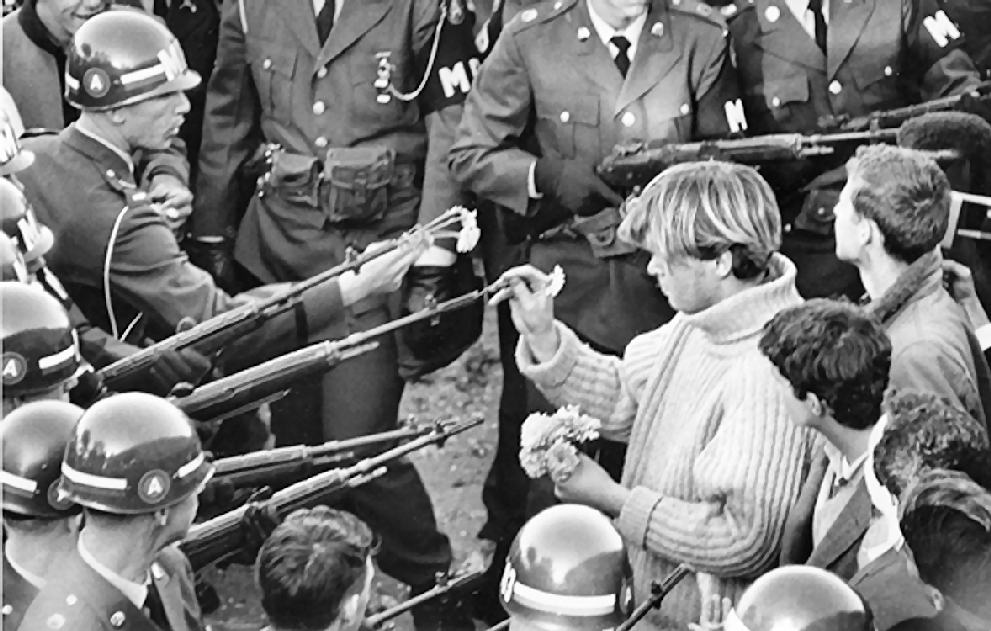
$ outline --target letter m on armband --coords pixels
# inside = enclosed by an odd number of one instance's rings
[[[727,101],[724,105],[727,120],[731,133],[737,133],[748,130],[748,124],[745,115],[744,108],[741,98],[734,101]]]
[[[959,29],[947,15],[944,11],[940,10],[933,15],[924,18],[923,24],[932,37],[941,48],[946,47],[950,42],[958,39],[962,36]]]

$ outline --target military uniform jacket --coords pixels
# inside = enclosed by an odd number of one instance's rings
[[[215,68],[209,85],[192,226],[193,236],[224,235],[239,222],[238,202],[254,194],[254,183],[244,183],[239,171],[261,142],[278,144],[289,154],[315,158],[320,166],[329,150],[361,148],[394,152],[396,165],[404,171],[389,184],[387,213],[377,219],[345,229],[330,220],[322,206],[291,203],[277,194],[253,195],[239,229],[236,258],[264,282],[307,278],[343,260],[347,247],[363,248],[369,242],[407,230],[418,220],[427,222],[463,200],[444,162],[462,109],[458,104],[422,116],[416,98],[407,101],[393,96],[383,103],[378,99],[387,83],[408,96],[416,92],[429,60],[442,11],[441,0],[345,0],[324,46],[319,44],[312,0],[242,0],[225,3]],[[383,67],[390,69],[380,82]]]
[[[59,134],[27,139],[24,145],[35,153],[34,165],[18,174],[39,219],[55,234],[55,246],[48,256],[49,264],[90,322],[121,337],[140,313],[144,333],[155,339],[171,335],[186,317],[197,323],[270,295],[285,286],[268,286],[232,297],[217,288],[209,274],[191,264],[157,211],[147,203],[147,196],[137,187],[123,158],[108,147],[71,126]],[[232,358],[260,361],[298,346],[294,314],[288,313],[275,318],[257,332],[239,340],[226,356]],[[328,283],[303,295],[303,302],[311,332],[340,321],[343,309],[337,283]]]
[[[169,625],[168,629],[161,629],[150,620],[147,615],[83,561],[76,551],[47,576],[47,584],[39,593],[25,615],[20,628],[24,631],[44,630],[61,631],[210,631],[203,619],[195,594],[193,575],[187,559],[173,546],[160,553],[151,569],[152,578],[158,591]]]
[[[741,0],[722,9],[728,14],[736,60],[751,135],[798,132],[817,133],[820,116],[845,115],[858,116],[958,93],[979,83],[979,76],[970,59],[960,48],[962,34],[932,0],[829,0],[828,45],[824,55],[783,0]],[[789,164],[784,168],[761,169],[776,191],[786,216],[789,200],[781,192],[793,193],[826,170],[843,165],[851,154],[839,151],[828,159]],[[832,223],[831,211],[818,218],[823,223]]]
[[[2,608],[0,618],[0,628],[16,631],[20,627],[22,619],[28,608],[38,594],[38,589],[22,577],[18,572],[14,570],[8,562],[5,554],[0,553],[2,557],[2,592]]]
[[[685,142],[704,137],[723,136],[732,130],[726,111],[733,111],[738,87],[729,59],[725,23],[709,6],[690,0],[653,0],[625,80],[591,22],[586,0],[561,0],[521,11],[503,31],[481,69],[465,104],[465,111],[449,161],[460,182],[481,197],[525,216],[532,210],[527,181],[535,155],[526,149],[535,144],[539,153],[600,163],[619,142],[638,140]],[[620,353],[633,336],[661,325],[674,314],[646,272],[646,260],[594,260],[584,240],[535,242],[530,252],[530,262],[542,268],[560,264],[570,280],[555,301],[555,314],[587,340],[610,352]]]

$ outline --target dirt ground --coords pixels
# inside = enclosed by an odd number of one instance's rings
[[[496,447],[498,398],[501,384],[501,368],[499,364],[495,312],[489,309],[483,335],[479,342],[452,365],[427,377],[423,381],[407,385],[400,416],[412,415],[425,419],[484,413],[486,423],[449,440],[442,450],[415,454],[413,458],[431,494],[441,527],[451,537],[457,565],[476,545],[475,537],[485,518],[481,497],[481,487]],[[222,608],[207,618],[214,631],[257,631],[266,625],[259,603],[250,567],[232,566],[224,571],[214,571],[209,577],[221,596]],[[380,574],[378,592],[388,598],[403,598],[406,593],[400,584]],[[408,614],[397,620],[394,631],[412,631],[411,618]]]

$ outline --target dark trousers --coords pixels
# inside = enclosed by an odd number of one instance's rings
[[[272,428],[278,446],[305,444],[313,445],[332,440],[342,440],[396,428],[404,384],[397,373],[397,349],[394,337],[383,336],[376,349],[349,360],[324,375],[301,382],[288,396],[272,404]],[[414,588],[434,583],[436,573],[449,570],[452,557],[450,540],[439,531],[430,497],[413,463],[404,459],[389,466],[385,474],[352,490],[334,505],[354,513],[382,537],[382,548],[376,560],[384,572]],[[390,320],[390,311],[384,304],[363,313],[348,312],[348,333],[366,330]]]

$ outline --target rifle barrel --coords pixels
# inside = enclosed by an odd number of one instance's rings
[[[439,584],[432,588],[391,608],[366,618],[363,624],[368,628],[374,630],[386,622],[395,618],[423,603],[438,597],[458,590],[469,583],[479,580],[484,574],[484,570],[466,573],[452,577],[447,583]]]
[[[659,584],[655,583],[652,590],[653,592],[649,599],[634,610],[629,619],[619,626],[615,631],[629,631],[652,610],[658,608],[663,600],[685,577],[694,572],[693,568],[688,564],[682,563]]]

